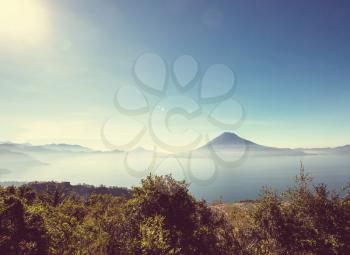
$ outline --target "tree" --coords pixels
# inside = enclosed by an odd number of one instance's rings
[[[16,196],[15,188],[10,188],[7,190],[1,190],[0,203],[0,251],[8,255],[26,254],[27,255],[39,255],[48,253],[48,236],[47,236],[43,218],[38,214],[32,211],[28,210],[22,200]],[[28,201],[32,201],[32,195],[28,197],[24,196]],[[22,195],[24,194],[22,189],[19,189],[19,194]],[[30,195],[30,192],[25,192]]]
[[[125,214],[128,219],[123,227],[128,234],[123,236],[122,240],[125,245],[126,249],[122,250],[120,254],[146,254],[152,254],[152,247],[160,254],[184,254],[188,255],[201,254],[233,254],[236,244],[233,237],[232,228],[223,215],[218,214],[209,208],[204,201],[198,201],[188,192],[188,185],[184,182],[179,182],[175,180],[170,176],[163,177],[150,175],[142,181],[142,186],[134,188],[133,193],[133,198],[126,203],[125,210]]]
[[[259,254],[271,254],[273,250],[277,254],[315,254],[319,255],[346,254],[350,254],[350,230],[349,204],[346,199],[341,199],[340,195],[336,192],[329,193],[325,184],[311,185],[312,179],[306,174],[302,165],[300,175],[296,177],[296,185],[288,189],[285,193],[279,194],[269,189],[265,190],[257,205],[256,210],[253,216],[256,226],[255,232],[259,234],[259,240],[260,244],[269,244],[269,249]]]

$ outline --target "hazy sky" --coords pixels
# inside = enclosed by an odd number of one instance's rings
[[[185,54],[193,56],[198,62],[202,71],[214,64],[226,64],[236,73],[237,87],[234,96],[245,108],[247,117],[242,126],[236,130],[237,134],[261,144],[285,147],[297,147],[336,146],[350,143],[350,46],[350,1],[260,0],[255,1],[247,0],[208,1],[192,0],[132,1],[126,0],[0,0],[0,141],[32,142],[36,144],[56,142],[76,143],[100,149],[104,148],[100,138],[101,129],[105,120],[118,112],[113,104],[114,94],[120,86],[134,84],[132,67],[136,58],[146,52],[156,53],[170,65],[177,57]],[[115,115],[117,126],[116,137],[128,137],[133,129],[121,118]],[[228,108],[226,112],[228,119],[234,110]],[[208,132],[219,133],[218,129],[208,128]]]

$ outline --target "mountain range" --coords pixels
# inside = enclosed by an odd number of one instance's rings
[[[231,151],[235,152],[236,151],[248,150],[251,154],[278,155],[287,155],[332,154],[345,154],[350,153],[350,145],[341,146],[332,148],[299,148],[295,149],[287,148],[280,148],[262,145],[253,142],[243,138],[234,133],[229,132],[225,132],[209,141],[204,145],[196,149],[195,152],[200,152],[209,149]],[[36,145],[6,142],[4,143],[0,143],[0,159],[10,154],[17,157],[27,159],[31,157],[26,154],[28,153],[95,153],[111,153],[111,151],[104,152],[98,151],[78,145],[66,144],[58,144]],[[148,151],[140,147],[133,151]],[[119,153],[123,151],[112,151],[112,153]]]
[[[94,151],[88,148],[79,145],[59,144],[37,145],[13,143],[9,142],[0,143],[0,167],[3,171],[0,171],[0,175],[9,172],[8,168],[23,168],[29,166],[34,166],[47,165],[48,163],[44,162],[36,157],[37,155],[50,154],[55,154],[54,157],[59,153],[60,154],[66,153],[70,154],[75,153],[89,153]]]
[[[300,149],[307,153],[312,154],[346,154],[350,153],[350,145],[346,145],[337,147],[330,148],[332,147],[324,148],[314,148]]]
[[[303,155],[306,153],[302,150],[298,150],[287,148],[283,148],[271,147],[257,144],[249,140],[243,138],[234,133],[225,132],[220,135],[207,143],[203,146],[197,149],[200,151],[209,149],[213,149],[217,151],[226,151],[235,152],[248,151],[250,154],[257,155]]]
[[[64,144],[58,144],[36,145],[32,145],[27,143],[23,144],[7,142],[3,143],[0,143],[0,150],[4,150],[12,152],[54,152],[56,153],[61,152],[80,153],[91,152],[95,152],[95,151],[89,148],[78,145]]]

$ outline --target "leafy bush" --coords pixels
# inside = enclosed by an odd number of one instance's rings
[[[314,255],[350,254],[350,210],[349,195],[342,198],[339,193],[335,192],[330,193],[324,184],[312,185],[312,179],[305,172],[302,166],[300,175],[296,177],[296,185],[288,189],[284,192],[280,194],[271,189],[264,188],[260,198],[255,202],[253,207],[245,217],[247,224],[236,232],[236,237],[240,242],[244,252],[248,254],[316,254]],[[234,215],[231,222],[235,225],[236,221]]]
[[[231,254],[235,247],[231,226],[223,215],[219,215],[209,208],[204,201],[198,201],[189,194],[187,184],[176,181],[169,176],[160,177],[150,176],[142,181],[142,186],[134,188],[131,199],[109,195],[90,195],[87,199],[73,195],[66,191],[52,190],[38,194],[28,187],[2,189],[0,201],[0,219],[1,223],[0,242],[0,250],[9,255],[16,254],[118,254],[122,255],[135,254]]]
[[[150,176],[142,181],[142,186],[134,189],[133,197],[126,205],[126,213],[128,216],[128,230],[131,235],[125,241],[129,244],[130,250],[120,254],[184,254],[188,255],[201,254],[231,254],[235,249],[235,242],[233,236],[231,225],[227,222],[225,217],[216,213],[208,207],[204,201],[197,201],[189,194],[187,184],[183,182],[177,182],[169,176],[160,177],[156,176]]]
[[[31,197],[33,193],[22,193],[23,189],[19,189],[9,188],[7,191],[0,190],[0,248],[1,254],[47,254],[48,248],[48,236],[44,225],[44,221],[43,217],[30,207],[35,207],[24,203],[28,195]],[[17,196],[22,195],[22,200]]]

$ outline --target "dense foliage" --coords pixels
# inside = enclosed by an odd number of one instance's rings
[[[92,194],[87,198],[67,194],[60,191],[45,190],[38,192],[27,186],[17,188],[11,187],[0,190],[0,248],[1,254],[60,254],[150,254],[229,254],[235,246],[231,225],[227,222],[225,216],[213,212],[204,201],[197,201],[189,194],[187,185],[183,182],[178,182],[168,176],[162,177],[150,176],[142,181],[142,187],[134,188],[132,198],[113,196],[109,194]]]
[[[228,208],[229,213],[235,232],[235,237],[241,245],[242,250],[242,254],[280,254],[287,255],[302,254],[309,255],[314,254],[321,255],[344,254],[342,255],[350,254],[350,194],[344,189],[342,195],[335,191],[329,192],[324,184],[312,185],[312,178],[304,173],[303,166],[300,175],[296,177],[296,185],[288,189],[282,193],[278,193],[272,189],[264,188],[259,200],[246,206]]]
[[[0,254],[12,255],[25,254],[41,255],[50,254],[105,254],[126,255],[133,254],[156,255],[177,254],[181,255],[270,254],[350,254],[350,198],[348,194],[329,193],[324,185],[312,186],[309,178],[302,170],[295,186],[280,194],[270,189],[265,189],[257,201],[237,203],[233,205],[218,204],[209,206],[203,201],[198,201],[190,194],[186,183],[176,181],[169,176],[150,176],[142,181],[142,186],[132,189],[132,196],[114,196],[110,194],[82,193],[68,192],[70,185],[66,184],[66,190],[62,191],[62,184],[58,185],[50,183],[50,188],[38,188],[28,186],[0,188]]]

